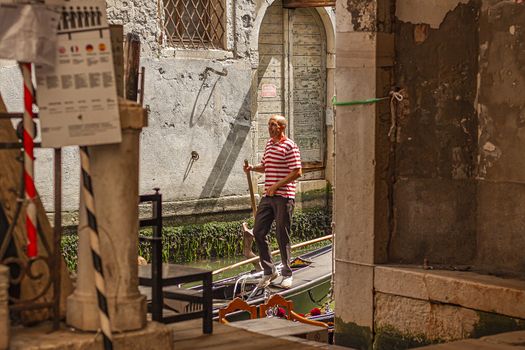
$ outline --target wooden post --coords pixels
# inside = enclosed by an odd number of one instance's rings
[[[117,91],[117,95],[120,97],[124,97],[124,50],[123,25],[110,25],[110,32],[112,49],[113,57],[113,63],[115,72],[115,76]]]
[[[127,35],[125,49],[126,56],[125,59],[125,98],[132,101],[136,102],[138,94],[138,80],[140,65],[140,39],[138,35],[134,33],[128,33]]]

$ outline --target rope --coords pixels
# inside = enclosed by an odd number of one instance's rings
[[[95,202],[94,197],[91,178],[89,154],[87,146],[80,147],[81,165],[81,169],[83,185],[83,191],[86,209],[89,233],[90,235],[90,244],[94,268],[96,293],[98,302],[100,323],[103,336],[104,350],[113,350],[111,325],[109,316],[107,299],[106,294],[106,284],[104,278],[102,260],[100,252],[100,248],[98,228],[96,218]]]
[[[27,254],[29,258],[33,258],[37,256],[38,252],[37,242],[36,219],[37,214],[35,202],[36,192],[34,181],[34,136],[35,130],[33,120],[33,114],[32,110],[33,102],[33,90],[31,76],[31,63],[20,63],[19,65],[22,72],[24,87],[23,139],[24,157],[24,172],[25,196],[27,201],[26,212],[26,228],[28,241],[27,250]]]
[[[405,90],[401,90],[397,92],[393,91],[390,94],[391,97],[390,102],[391,122],[391,126],[388,133],[388,137],[390,138],[392,142],[396,140],[393,137],[397,126],[396,109],[396,101],[399,102],[403,101],[404,96],[403,98],[402,92]]]

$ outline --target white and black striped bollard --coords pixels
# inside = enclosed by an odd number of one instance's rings
[[[101,329],[103,334],[104,348],[107,350],[113,349],[111,324],[109,315],[106,291],[106,284],[104,278],[102,260],[101,256],[98,230],[96,216],[95,201],[93,192],[93,188],[91,180],[90,163],[88,147],[82,145],[80,148],[81,168],[83,185],[83,190],[88,224],[90,235],[90,245],[95,277],[95,284],[99,310],[99,314]]]

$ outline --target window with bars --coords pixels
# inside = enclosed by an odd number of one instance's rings
[[[162,0],[164,12],[163,24],[163,29],[166,40],[166,44],[173,47],[178,47],[194,49],[205,48],[211,48],[220,49],[224,47],[224,38],[225,8],[223,0]]]

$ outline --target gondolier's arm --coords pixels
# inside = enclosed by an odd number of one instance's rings
[[[243,168],[245,172],[252,171],[258,172],[260,173],[264,173],[265,169],[264,165],[262,164],[256,164],[258,165],[253,165],[243,166]]]

